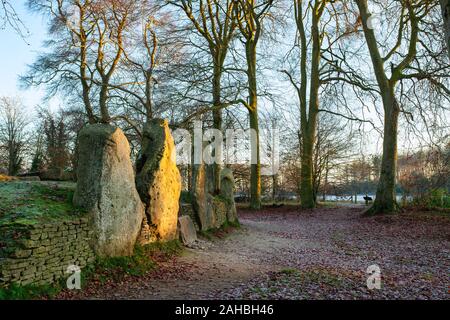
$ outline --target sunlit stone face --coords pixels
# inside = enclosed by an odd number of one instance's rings
[[[146,223],[144,223],[141,235],[140,242],[144,244],[152,242],[156,240],[164,241],[168,241],[176,239],[179,207],[179,202],[181,191],[181,177],[178,169],[176,165],[175,152],[175,145],[167,121],[156,119],[149,123],[146,127],[144,131],[143,151],[138,162],[138,171],[136,180],[139,192],[142,200],[146,206]]]

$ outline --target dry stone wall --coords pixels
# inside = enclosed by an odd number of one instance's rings
[[[13,283],[20,285],[37,285],[52,284],[64,277],[70,277],[66,272],[69,266],[76,266],[82,269],[95,260],[94,252],[90,246],[93,233],[86,217],[69,221],[60,221],[52,223],[33,226],[23,226],[15,228],[0,229],[1,234],[0,261],[0,287]]]

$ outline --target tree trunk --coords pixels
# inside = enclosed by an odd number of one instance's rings
[[[398,207],[395,194],[396,176],[397,154],[397,141],[399,110],[399,108],[392,89],[390,93],[384,93],[383,102],[385,106],[384,127],[383,153],[380,176],[376,194],[376,198],[373,205],[366,213],[370,215],[389,213],[394,213],[397,211]]]
[[[272,202],[274,206],[276,203],[276,176],[275,173],[272,177]]]
[[[149,68],[145,73],[146,82],[145,91],[145,106],[146,118],[147,122],[150,122],[153,118],[153,73],[152,68]]]
[[[213,128],[222,131],[222,120],[221,99],[221,90],[222,66],[219,61],[215,62],[213,81],[213,103],[214,107],[213,114]],[[213,183],[214,189],[214,194],[220,194],[220,188],[221,190],[220,182],[221,166],[221,162],[217,162],[216,162],[213,167],[214,174],[213,175],[214,179]],[[214,156],[220,161],[222,156],[221,149],[217,150],[214,150]]]
[[[325,178],[323,194],[323,202],[326,202],[326,194],[328,186],[328,182],[329,166],[329,160],[328,155],[326,159],[325,170]]]
[[[301,204],[302,208],[307,209],[315,208],[316,204],[316,194],[314,188],[314,167],[313,163],[314,147],[316,142],[317,120],[319,105],[319,95],[320,82],[319,67],[321,56],[321,50],[320,52],[321,43],[319,31],[319,22],[320,16],[314,14],[311,28],[312,42],[310,86],[308,118],[303,113],[302,120],[302,146],[301,169]],[[307,70],[306,64],[302,63],[301,67],[304,74]],[[302,100],[306,101],[306,93]]]
[[[251,191],[250,208],[257,210],[261,209],[261,174],[260,155],[259,136],[258,115],[257,110],[249,111],[250,124],[250,128],[255,132],[256,136],[255,135],[256,141],[251,145],[252,151],[251,178],[251,185],[250,187]],[[253,148],[257,148],[254,151]]]
[[[446,38],[446,42],[449,59],[450,59],[450,0],[440,0],[442,11],[445,32]]]
[[[306,209],[315,208],[315,202],[313,182],[313,144],[308,137],[303,137],[303,145],[301,159],[301,185],[300,189],[301,207]]]
[[[90,87],[88,83],[87,71],[88,67],[87,60],[88,51],[87,36],[86,32],[82,26],[85,19],[85,10],[83,6],[79,7],[80,11],[80,39],[79,37],[80,43],[80,72],[82,88],[82,92],[83,100],[88,119],[90,124],[94,124],[97,120],[94,114],[90,99]]]
[[[8,149],[9,154],[8,165],[8,175],[11,176],[15,176],[17,175],[21,165],[21,160],[19,152],[19,148],[16,142],[10,142],[9,145]]]
[[[89,123],[92,124],[96,123],[96,118],[94,114],[92,106],[91,106],[89,94],[90,90],[87,84],[83,83],[82,85],[83,89],[83,93],[82,93],[85,110],[86,111]]]
[[[10,149],[9,152],[8,171],[8,175],[10,176],[14,176],[16,175],[15,168],[16,168],[15,161],[14,151]]]
[[[251,193],[250,208],[257,210],[261,209],[261,172],[260,155],[259,134],[258,111],[257,83],[256,74],[256,42],[249,40],[246,45],[246,51],[248,70],[247,72],[249,89],[249,111],[250,129],[252,129],[255,134],[256,141],[253,141],[251,148],[252,148],[251,179]]]
[[[100,96],[99,101],[101,116],[101,122],[105,124],[109,124],[111,119],[110,118],[108,109],[107,105],[108,95],[108,84],[102,84],[100,92]]]

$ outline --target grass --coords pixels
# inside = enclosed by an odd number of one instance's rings
[[[83,269],[81,275],[82,289],[92,283],[98,283],[102,284],[109,280],[120,281],[127,275],[131,276],[140,277],[145,275],[158,267],[157,261],[162,258],[166,259],[181,254],[183,247],[179,241],[173,241],[165,243],[155,243],[144,246],[136,246],[134,255],[130,257],[104,258],[97,258],[96,262],[90,266]],[[45,299],[50,299],[54,298],[65,289],[66,279],[62,278],[57,284],[38,286],[33,285],[21,286],[14,284],[0,289],[0,300],[22,300]]]
[[[32,225],[42,223],[50,222],[54,220],[69,220],[75,217],[84,215],[83,210],[74,207],[72,203],[74,192],[74,187],[70,184],[60,184],[51,185],[39,182],[29,182],[13,181],[11,182],[0,182],[0,226],[15,225]]]
[[[102,284],[111,280],[117,282],[122,281],[126,276],[141,277],[158,268],[158,261],[162,259],[167,259],[174,256],[180,255],[183,251],[183,247],[179,241],[175,240],[170,242],[162,243],[158,242],[143,246],[136,245],[134,255],[129,257],[101,258],[97,258],[95,263],[89,267],[83,270],[81,282],[83,288],[92,283],[98,283]]]
[[[297,269],[289,268],[285,269],[284,269],[280,271],[280,274],[291,275],[297,275],[301,272]]]
[[[27,234],[34,225],[50,224],[56,221],[70,221],[81,217],[86,214],[83,210],[74,207],[72,203],[74,192],[74,184],[51,184],[39,182],[9,181],[11,182],[0,182],[0,258],[14,251],[16,246],[19,245],[16,240]]]
[[[299,278],[300,278],[302,282],[313,283],[319,283],[327,285],[334,287],[339,287],[343,285],[344,283],[344,279],[338,275],[334,273],[327,270],[318,269],[316,270],[310,270],[299,274]]]
[[[40,298],[41,299],[51,299],[55,297],[63,288],[62,283],[60,285],[59,283],[55,285],[48,285],[38,286],[34,285],[20,286],[16,284],[12,284],[7,288],[0,288],[0,300],[31,300]]]
[[[165,243],[155,243],[144,246],[136,246],[133,257],[120,257],[104,259],[102,258],[97,259],[94,273],[113,272],[118,272],[121,274],[126,274],[134,276],[141,276],[156,268],[157,264],[154,259],[157,256],[167,258],[180,254],[182,250],[182,245],[178,240]]]

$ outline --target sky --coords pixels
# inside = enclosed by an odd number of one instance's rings
[[[0,96],[9,96],[21,98],[28,110],[32,111],[36,105],[40,104],[45,92],[41,89],[32,89],[24,90],[20,89],[18,79],[20,75],[25,73],[28,65],[32,63],[40,50],[42,50],[42,44],[46,36],[46,25],[41,16],[29,12],[25,5],[26,0],[14,0],[16,10],[30,32],[29,36],[24,40],[10,28],[3,30],[0,29],[0,37],[2,45],[0,52]],[[53,100],[50,104],[52,108],[56,107],[58,103]]]
[[[17,13],[21,18],[30,32],[29,36],[24,40],[19,35],[9,28],[5,30],[0,30],[0,36],[2,47],[0,51],[0,96],[4,96],[19,97],[29,111],[30,116],[34,115],[35,106],[42,104],[42,99],[45,94],[43,89],[36,88],[24,90],[20,88],[18,79],[21,74],[25,74],[28,65],[33,63],[39,52],[43,50],[42,44],[48,35],[45,21],[42,16],[29,12],[25,5],[26,0],[15,0],[14,3]],[[369,141],[365,141],[360,149],[365,153],[379,153],[381,150],[380,136],[376,134],[368,137]],[[46,105],[52,110],[57,109],[61,104],[60,99],[54,98]],[[411,142],[400,138],[400,149],[408,149]]]

